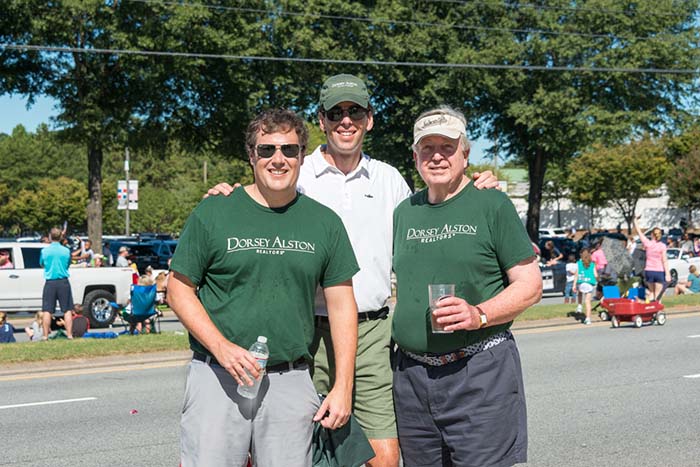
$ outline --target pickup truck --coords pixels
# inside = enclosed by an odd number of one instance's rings
[[[70,267],[69,272],[74,303],[83,303],[83,313],[90,321],[92,327],[107,327],[114,320],[116,312],[108,303],[115,302],[124,306],[129,299],[131,286],[134,282],[134,271],[130,268],[100,268]],[[44,281],[44,271],[40,264],[40,251],[48,245],[40,243],[0,242],[0,249],[9,251],[13,268],[0,269],[0,310],[7,312],[35,312],[41,310]]]

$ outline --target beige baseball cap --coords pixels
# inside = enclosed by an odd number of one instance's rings
[[[414,145],[418,144],[422,138],[431,135],[440,135],[452,139],[456,139],[462,136],[466,136],[466,129],[465,124],[459,119],[449,114],[441,113],[426,116],[418,120],[414,125]]]

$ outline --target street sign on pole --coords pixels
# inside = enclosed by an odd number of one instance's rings
[[[128,183],[129,198],[128,210],[138,210],[138,180],[129,180]],[[127,180],[118,180],[118,210],[127,210]]]

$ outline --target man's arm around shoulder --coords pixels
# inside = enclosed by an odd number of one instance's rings
[[[253,383],[244,372],[246,368],[255,379],[259,377],[261,369],[256,360],[247,350],[229,341],[217,328],[196,295],[196,286],[184,275],[175,271],[171,271],[168,286],[168,303],[183,325],[201,344],[205,346],[218,361],[220,365],[230,373],[239,385],[245,381],[249,386]]]
[[[355,359],[357,347],[357,308],[354,298],[351,279],[336,285],[324,288],[324,294],[328,311],[335,358],[335,384],[314,417],[314,421],[320,421],[323,426],[330,429],[336,429],[346,424],[352,411],[352,395]],[[328,416],[324,415],[328,412]]]

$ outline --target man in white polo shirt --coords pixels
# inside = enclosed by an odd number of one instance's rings
[[[395,168],[362,152],[363,136],[374,127],[373,112],[365,83],[355,75],[341,74],[328,78],[321,89],[318,114],[320,127],[328,140],[305,159],[297,185],[299,191],[329,207],[340,216],[346,228],[361,270],[353,277],[353,287],[359,313],[353,413],[365,432],[377,456],[365,464],[369,467],[398,467],[399,452],[392,392],[392,374],[390,363],[391,319],[388,306],[391,290],[392,225],[394,208],[412,194],[403,177]],[[319,392],[327,394],[333,384],[334,368],[332,342],[325,308],[321,305],[317,309],[314,372],[314,384]],[[477,178],[477,186],[493,188],[497,185],[496,179],[487,172]],[[230,194],[234,188],[223,182],[209,191],[209,195]]]

